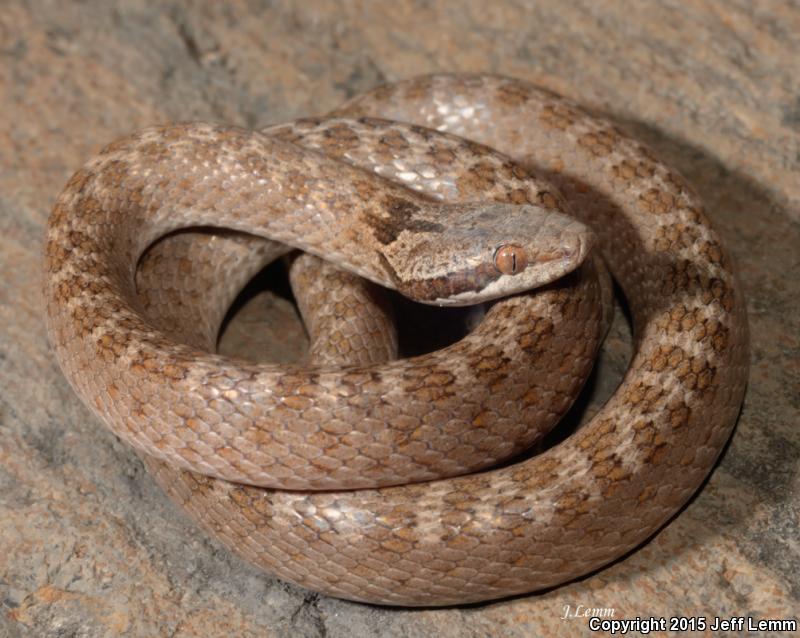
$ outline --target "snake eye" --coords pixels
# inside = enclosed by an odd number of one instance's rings
[[[504,244],[497,248],[494,255],[494,264],[497,270],[502,273],[508,275],[514,275],[524,270],[528,263],[525,251],[521,246],[510,244]]]

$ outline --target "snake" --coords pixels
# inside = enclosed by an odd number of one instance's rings
[[[524,80],[484,74],[436,74],[395,82],[356,97],[327,116],[257,131],[204,123],[154,127],[111,143],[72,177],[52,208],[45,244],[44,290],[49,338],[66,378],[89,408],[120,437],[135,447],[160,486],[208,530],[242,557],[284,579],[329,595],[373,604],[433,606],[480,602],[550,588],[590,573],[628,553],[657,532],[698,491],[730,437],[743,399],[748,373],[748,331],[745,303],[733,263],[700,200],[685,179],[611,121]],[[316,353],[306,365],[252,364],[213,353],[214,339],[229,300],[248,272],[295,248],[426,304],[483,306],[486,315],[475,330],[453,345],[421,356],[390,360],[393,339],[375,363]],[[543,452],[490,469],[534,443],[563,416],[587,375],[603,329],[600,255],[629,306],[634,352],[618,389],[586,425]],[[185,229],[199,230],[199,237],[162,244],[181,256],[151,260],[137,291],[136,269],[147,249],[161,238]],[[218,272],[204,256],[195,268],[190,258],[196,245],[200,254],[220,246],[230,255]],[[228,276],[230,286],[206,285],[214,274]],[[173,320],[194,317],[184,328]]]

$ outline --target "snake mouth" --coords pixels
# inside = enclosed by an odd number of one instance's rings
[[[437,305],[469,305],[483,300],[477,298],[481,291],[494,281],[501,277],[501,273],[492,266],[486,264],[482,264],[475,268],[465,270],[451,271],[441,276],[406,281],[398,284],[398,291],[402,294],[419,302]]]

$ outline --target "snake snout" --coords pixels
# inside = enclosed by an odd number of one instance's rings
[[[597,240],[595,233],[585,226],[585,231],[575,235],[574,240],[567,248],[567,254],[572,256],[576,264],[579,265],[584,262],[595,245]]]

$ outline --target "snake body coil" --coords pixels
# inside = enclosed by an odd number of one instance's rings
[[[257,565],[304,586],[339,597],[398,605],[441,605],[485,600],[550,587],[594,570],[636,546],[661,526],[698,489],[731,433],[746,384],[748,341],[744,301],[727,253],[687,183],[640,144],[571,103],[521,81],[491,76],[436,75],[399,82],[356,98],[327,120],[309,121],[256,133],[201,124],[154,129],[111,145],[75,175],[56,204],[47,236],[45,289],[50,337],[62,367],[81,397],[113,430],[146,454],[145,463],[165,490],[225,543]],[[307,368],[251,365],[210,354],[225,308],[250,273],[288,250],[296,246],[425,302],[468,303],[512,295],[492,303],[480,328],[452,347],[417,358],[374,364],[336,353]],[[597,415],[569,439],[522,463],[467,476],[530,445],[565,412],[585,378],[602,331],[601,289],[586,258],[593,240],[630,304],[635,352],[622,384]],[[234,229],[262,236],[179,238],[148,264],[136,285],[135,269],[146,248],[166,233],[193,226]],[[216,271],[207,272],[191,262],[207,264],[220,245],[227,254]],[[157,282],[166,273],[179,273],[172,286]],[[540,294],[515,294],[528,287],[544,284]],[[220,275],[231,274],[226,286],[208,283]],[[401,182],[393,185],[357,166]],[[373,361],[390,357],[391,343]]]

